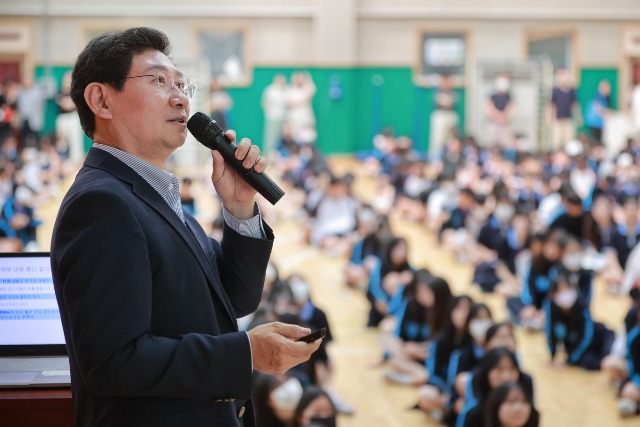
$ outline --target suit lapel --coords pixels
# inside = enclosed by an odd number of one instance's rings
[[[196,235],[199,225],[190,222],[191,232],[156,190],[135,171],[111,154],[96,148],[91,148],[85,161],[86,166],[102,169],[131,184],[133,193],[162,216],[173,229],[180,235],[196,258],[206,277],[209,285],[220,300],[234,326],[236,323],[231,304],[224,292],[218,275],[214,274],[212,267],[205,252],[206,243],[202,241]]]

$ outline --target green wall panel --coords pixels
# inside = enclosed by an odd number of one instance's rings
[[[371,149],[372,143],[372,136],[387,126],[392,126],[397,135],[405,135],[414,139],[416,147],[423,152],[427,149],[429,130],[429,115],[433,106],[431,90],[417,87],[412,84],[412,70],[408,68],[314,68],[308,69],[317,87],[317,91],[313,103],[318,129],[318,148],[325,153],[349,153]],[[263,118],[259,100],[263,90],[272,80],[275,74],[282,73],[288,78],[297,69],[287,68],[255,68],[252,86],[245,88],[233,88],[228,91],[234,100],[234,106],[230,113],[230,124],[241,134],[250,137],[260,145],[262,137]],[[331,82],[339,82],[342,95],[337,99],[330,96]],[[464,124],[464,90],[458,90],[459,99],[458,110]]]
[[[588,104],[597,92],[598,83],[602,80],[608,80],[611,85],[611,99],[612,103],[611,107],[614,109],[618,109],[618,70],[610,68],[583,68],[580,72],[580,86],[577,91],[579,100],[581,105],[582,111],[585,112]]]
[[[407,67],[307,68],[277,67],[269,68],[259,67],[254,69],[252,85],[244,88],[232,88],[228,90],[235,103],[229,114],[230,127],[238,131],[238,135],[250,137],[256,144],[261,145],[264,120],[260,103],[262,92],[277,73],[282,73],[289,79],[294,71],[305,70],[310,73],[317,87],[313,103],[318,129],[318,147],[324,153],[352,153],[371,149],[373,135],[388,126],[394,127],[396,135],[405,135],[412,138],[417,149],[424,153],[428,147],[429,117],[433,107],[433,90],[412,85],[412,69]],[[599,80],[608,79],[612,86],[612,107],[618,108],[618,70],[610,68],[586,68],[581,70],[578,94],[583,111],[595,93]],[[52,98],[46,103],[44,133],[52,132],[55,127],[56,106]],[[457,89],[459,100],[457,107],[463,130],[465,121],[464,113],[465,89]],[[59,86],[63,74],[71,67],[57,66],[51,68],[51,75]],[[340,89],[341,97],[330,96],[332,86]],[[44,67],[36,67],[36,79],[44,76]]]

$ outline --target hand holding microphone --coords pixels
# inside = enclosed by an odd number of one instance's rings
[[[208,148],[219,152],[222,156],[226,165],[230,167],[248,184],[264,197],[272,204],[275,204],[284,194],[283,190],[279,187],[264,173],[259,173],[254,170],[253,165],[248,165],[247,167],[243,164],[244,158],[240,159],[236,158],[236,151],[238,147],[226,136],[224,132],[216,122],[203,113],[197,112],[188,120],[187,125],[188,129],[197,140]]]

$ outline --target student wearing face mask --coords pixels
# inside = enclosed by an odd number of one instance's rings
[[[516,342],[514,333],[513,324],[509,322],[502,322],[491,325],[486,334],[484,350],[488,353],[497,348],[504,348],[511,352],[520,366],[516,351]],[[469,407],[474,405],[478,402],[478,398],[474,384],[474,377],[479,374],[481,367],[481,363],[469,373],[465,388],[464,396],[465,406]],[[532,389],[533,380],[530,375],[523,372],[521,374],[522,382],[530,389]]]
[[[528,222],[519,221],[519,225],[525,225],[525,227],[515,227],[514,217],[517,213],[514,205],[506,191],[499,191],[496,197],[496,205],[494,211],[480,230],[477,241],[487,254],[486,260],[478,264],[474,272],[473,282],[478,284],[484,292],[492,292],[499,283],[512,278],[515,273],[515,258],[524,245],[528,233],[527,226]]]
[[[485,427],[538,427],[540,419],[540,415],[534,406],[531,398],[520,384],[516,382],[509,382],[499,386],[490,393],[485,409]]]
[[[594,271],[587,269],[583,267],[583,251],[580,242],[570,235],[567,235],[559,240],[562,250],[561,261],[561,265],[557,270],[564,270],[570,284],[578,290],[580,300],[587,306],[590,304],[592,292],[592,283],[595,275]]]
[[[560,259],[562,250],[558,242],[558,232],[548,232],[540,236],[531,237],[530,243],[531,259],[529,269],[525,276],[521,292],[518,297],[508,297],[507,304],[510,314],[516,323],[528,329],[541,330],[544,324],[543,302],[547,299],[552,280],[557,273],[557,264]],[[536,249],[539,244],[540,248]]]
[[[472,371],[474,371],[486,353],[485,346],[486,333],[493,324],[493,320],[491,312],[485,304],[481,303],[476,303],[471,306],[465,327],[465,331],[470,334],[472,341],[456,350],[452,353],[448,369],[448,375],[454,379],[450,397],[447,406],[450,410],[447,423],[454,426],[458,414],[463,410],[466,395],[469,389],[470,379],[473,376]]]
[[[510,91],[510,79],[507,73],[499,73],[494,80],[494,91],[487,100],[485,104],[485,111],[488,118],[486,140],[487,146],[497,146],[501,148],[509,148],[512,137],[510,128],[510,124],[515,112],[515,108]]]
[[[563,343],[567,355],[566,364],[583,367],[588,370],[599,370],[604,358],[610,353],[615,336],[613,332],[603,325],[592,320],[589,308],[580,298],[578,289],[572,285],[567,272],[560,272],[553,284],[550,294],[550,298],[546,305],[546,313],[547,319],[546,332],[551,358],[551,366],[559,367],[564,365],[556,361],[556,347],[558,342]]]
[[[305,389],[299,402],[295,410],[294,414],[292,427],[336,427],[337,423],[336,419],[337,411],[329,395],[321,389],[313,386],[310,386]]]
[[[334,405],[340,413],[349,414],[353,414],[354,409],[339,397],[333,386],[334,366],[331,362],[327,349],[329,345],[333,340],[330,326],[325,311],[315,305],[311,297],[309,284],[303,276],[295,272],[287,279],[287,283],[291,289],[294,302],[298,309],[298,316],[304,325],[314,331],[325,328],[327,332],[320,347],[304,365],[306,376],[311,384],[319,385],[331,398]]]
[[[256,427],[285,427],[291,424],[294,419],[295,410],[303,394],[303,389],[301,384],[298,379],[292,377],[282,376],[275,376],[264,374],[256,374],[253,385],[253,399],[255,411]]]
[[[488,306],[482,303],[475,303],[470,309],[467,321],[466,329],[473,339],[471,343],[460,350],[460,352],[455,369],[456,373],[468,372],[474,369],[479,363],[485,353],[484,345],[485,346],[486,331],[494,324],[492,314]]]

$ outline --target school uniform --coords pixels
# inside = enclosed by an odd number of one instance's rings
[[[386,292],[382,286],[383,279],[391,270],[385,267],[383,262],[379,261],[373,269],[370,275],[369,285],[367,293],[367,298],[371,305],[367,327],[377,326],[383,320],[386,314],[394,314],[401,305],[402,297],[401,293],[404,287],[401,287],[393,296]],[[388,313],[382,313],[377,310],[375,306],[376,301],[387,303]],[[405,270],[413,270],[408,265]]]
[[[458,230],[465,227],[466,221],[469,215],[469,211],[457,207],[452,210],[448,219],[442,224],[440,231],[440,235],[444,231],[448,229]]]
[[[590,305],[592,294],[592,285],[595,274],[592,270],[581,269],[576,272],[570,272],[568,275],[569,283],[578,289],[579,300],[585,304],[588,308]]]
[[[484,426],[486,401],[488,397],[480,395],[480,391],[477,387],[477,374],[474,372],[468,382],[467,385],[465,400],[465,407],[458,417],[455,427],[480,427]],[[521,373],[521,377],[519,381],[525,394],[530,397],[532,402],[534,401],[534,391],[533,380],[531,376],[525,373]]]
[[[562,310],[550,299],[545,305],[545,309],[547,317],[546,332],[549,348],[552,358],[556,355],[556,342],[563,342],[567,357],[568,364],[582,367],[588,370],[599,370],[602,359],[609,354],[615,338],[615,334],[601,323],[593,321],[587,305],[582,301],[578,300],[568,313]]]
[[[456,374],[457,364],[451,365],[452,356],[459,357],[459,349],[468,344],[463,342],[455,343],[448,346],[443,337],[431,341],[429,348],[429,356],[426,362],[426,368],[429,374],[427,384],[436,387],[442,394],[450,394],[454,384]]]
[[[638,223],[634,229],[630,230],[629,229],[626,224],[617,224],[612,230],[610,246],[616,250],[618,260],[623,269],[632,250],[640,241],[640,223]]]
[[[416,314],[428,308],[420,307],[416,300],[411,300],[404,298],[397,309],[391,303],[390,306],[393,311],[397,321],[394,335],[405,342],[417,342],[419,343],[428,341],[431,337],[431,329],[429,325],[426,321],[419,318]]]
[[[515,273],[515,259],[520,249],[515,231],[511,225],[503,225],[492,215],[481,229],[477,239],[478,243],[496,252],[498,259],[503,262],[512,273]],[[497,266],[496,262],[480,263],[474,271],[473,283],[477,284],[486,292],[492,292],[499,280],[495,271]]]
[[[633,382],[640,389],[640,325],[636,325],[629,333],[627,339],[627,360],[629,376],[629,380]]]
[[[552,264],[550,264],[543,269],[537,269],[531,266],[524,281],[520,296],[507,298],[507,305],[509,312],[516,322],[519,320],[519,315],[522,309],[527,306],[533,306],[540,310],[547,299],[549,290],[553,281],[557,277],[558,269]]]

